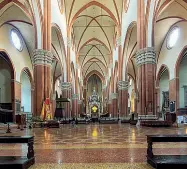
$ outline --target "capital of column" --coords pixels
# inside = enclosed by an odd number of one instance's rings
[[[117,47],[121,46],[122,45],[121,40],[121,36],[117,38],[119,39],[116,40]]]
[[[83,80],[81,79],[80,81],[80,85],[83,86]]]
[[[108,104],[112,104],[112,100],[110,98],[108,101]]]
[[[76,69],[77,71],[79,67],[78,64],[74,64],[75,71]]]
[[[72,89],[72,85],[71,82],[62,82],[61,85],[62,92],[64,90],[71,90]]]
[[[78,100],[79,96],[79,94],[72,94],[72,100]]]
[[[82,104],[82,100],[78,100],[78,104],[81,105]]]
[[[118,81],[118,90],[128,90],[128,81]]]
[[[67,45],[69,48],[72,47],[72,42],[70,37],[67,37]]]
[[[110,100],[117,99],[118,97],[118,93],[111,93],[110,96]]]
[[[41,49],[36,49],[35,51],[34,49],[33,56],[33,60],[32,60],[34,65],[39,65],[50,66],[51,68],[53,60],[54,59],[53,54],[49,51]]]
[[[107,86],[105,85],[104,84],[102,89],[105,90]]]
[[[140,66],[144,64],[156,64],[156,53],[154,49],[155,48],[149,47],[147,48],[146,48],[139,50],[136,54],[136,62],[138,66]]]

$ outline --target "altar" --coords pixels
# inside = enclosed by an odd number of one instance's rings
[[[93,119],[98,119],[100,116],[102,108],[101,99],[96,92],[95,88],[94,87],[92,95],[88,98],[88,109],[87,116],[91,117]]]

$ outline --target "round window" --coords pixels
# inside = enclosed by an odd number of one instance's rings
[[[124,8],[125,12],[127,12],[129,7],[130,0],[125,0],[124,3]]]
[[[64,3],[63,5],[63,0],[58,0],[58,2],[59,8],[61,13],[63,13],[63,9],[64,5],[63,7]]]
[[[167,48],[170,49],[174,47],[179,37],[179,28],[178,27],[174,27],[169,33],[167,40]]]
[[[21,36],[18,32],[19,31],[17,31],[14,29],[12,29],[11,32],[11,39],[13,44],[18,51],[22,51],[23,47],[23,44]]]

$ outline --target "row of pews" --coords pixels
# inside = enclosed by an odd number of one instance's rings
[[[0,156],[0,168],[5,169],[27,169],[35,163],[34,149],[33,147],[34,141],[34,137],[32,136],[10,136],[6,135],[8,136],[0,136],[0,144],[27,144],[28,146],[28,151],[26,156]],[[12,105],[10,104],[1,104],[0,109],[0,123],[6,124],[8,125],[7,132],[5,133],[10,133],[9,123],[13,123],[14,119],[13,120],[13,115],[14,113],[12,109]],[[21,124],[27,125],[25,124],[26,120],[26,116],[24,115],[17,115],[16,118],[16,123],[18,124],[18,128],[19,128]]]
[[[32,165],[35,163],[34,148],[33,146],[34,142],[34,137],[32,136],[0,136],[0,143],[3,144],[26,144],[28,145],[28,149],[27,156],[0,156],[0,168],[3,169],[27,169]]]
[[[165,120],[159,120],[157,116],[155,115],[142,115],[144,116],[140,115],[138,118],[138,120],[140,124],[140,126],[155,127],[169,127],[173,125],[176,121],[177,120],[176,113],[166,113],[165,116]]]

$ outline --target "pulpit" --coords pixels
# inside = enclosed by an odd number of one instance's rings
[[[59,119],[64,118],[65,118],[65,113],[64,106],[65,108],[64,103],[70,102],[70,99],[68,98],[56,98],[56,103],[55,118]]]

